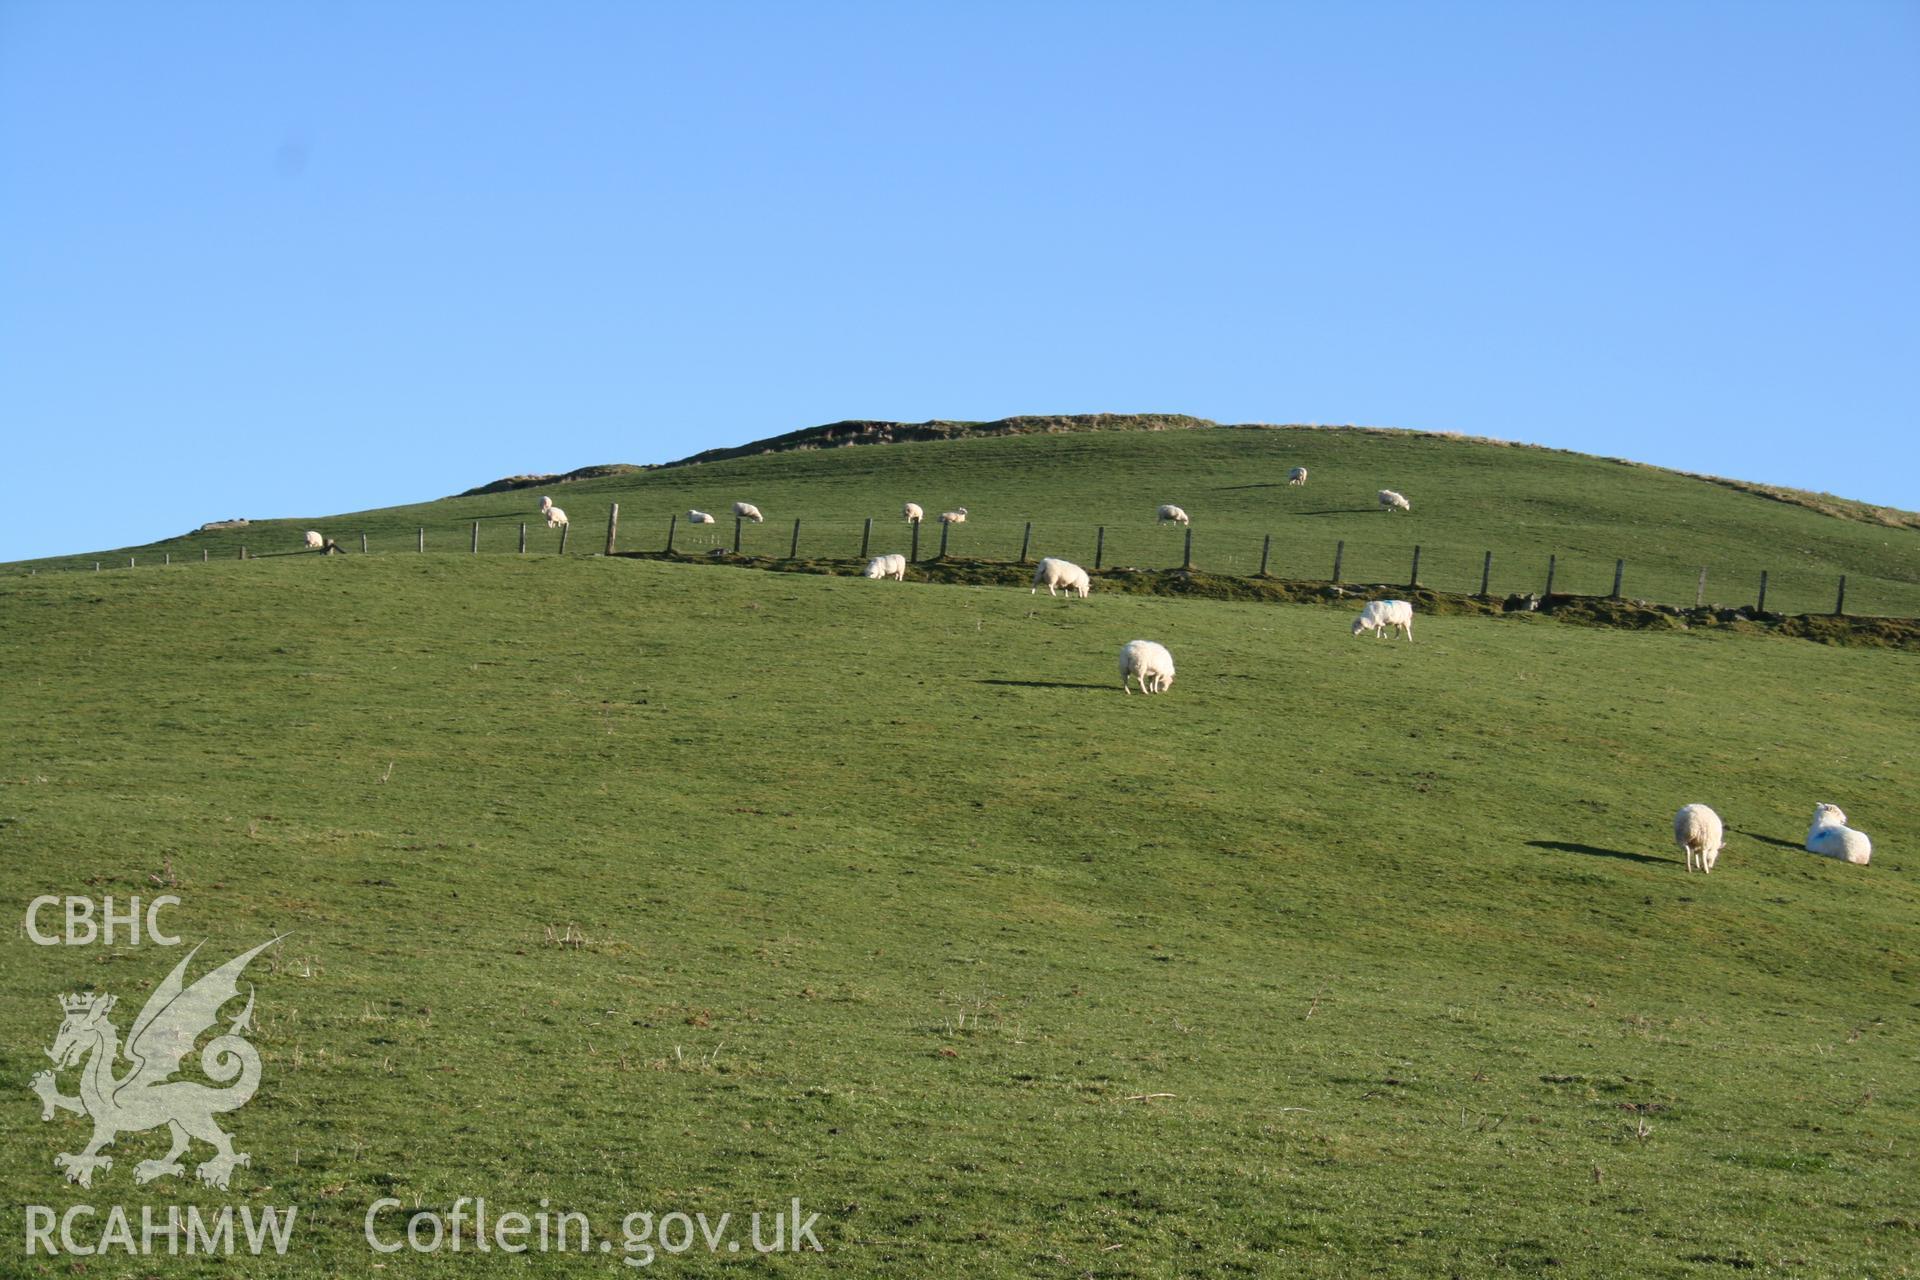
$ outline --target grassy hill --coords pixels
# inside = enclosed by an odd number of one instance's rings
[[[1911,763],[1920,753],[1912,655],[1692,632],[1641,634],[1463,617],[1421,619],[1416,645],[1356,640],[1326,610],[1113,595],[1069,603],[1010,590],[748,573],[597,558],[385,554],[0,579],[0,878],[15,909],[35,894],[181,894],[170,923],[214,960],[289,931],[257,980],[263,1089],[230,1125],[253,1160],[229,1194],[129,1180],[165,1140],[131,1136],[91,1193],[61,1185],[51,1160],[85,1139],[78,1116],[43,1124],[27,1090],[71,989],[115,991],[127,1017],[178,955],[150,947],[40,948],[11,933],[0,992],[0,1071],[17,1089],[0,1116],[0,1167],[15,1203],[298,1204],[295,1253],[260,1274],[614,1274],[622,1213],[772,1210],[800,1197],[828,1254],[784,1262],[849,1275],[1107,1276],[1221,1275],[1906,1276],[1920,1254],[1920,1093],[1914,976],[1920,941]],[[1902,536],[1659,472],[1532,450],[1338,433],[1225,432],[981,440],[755,458],[571,485],[560,498],[587,533],[605,501],[652,514],[746,497],[809,525],[891,513],[900,498],[974,507],[973,552],[1041,518],[1045,553],[1111,520],[1121,558],[1165,557],[1172,538],[1142,521],[1158,499],[1186,503],[1206,554],[1240,556],[1263,527],[1303,563],[1348,535],[1350,556],[1436,529],[1514,561],[1550,542],[1596,572],[1615,553],[1680,574],[1699,556],[1801,553],[1809,580],[1839,566],[1902,591]],[[501,1209],[579,1209],[617,1243],[612,1256],[372,1256],[360,1233],[376,1197],[440,1213],[473,1194]],[[419,521],[515,520],[526,495],[490,495],[325,522],[398,551]],[[1817,800],[1838,800],[1876,840],[1872,867],[1829,864],[1797,848]],[[1688,877],[1669,838],[1675,807],[1709,801],[1733,831],[1719,871]],[[1113,655],[1136,635],[1168,643],[1180,675],[1164,698],[1122,697]],[[222,1263],[98,1260],[101,1274],[219,1275]],[[737,1274],[754,1263],[696,1252],[654,1263],[677,1274]],[[1413,522],[1356,509],[1382,483],[1411,494]],[[73,1258],[9,1260],[10,1274],[68,1275]],[[1305,492],[1273,487],[1294,461],[1316,470]]]
[[[662,549],[671,514],[695,507],[723,515],[722,526],[677,532],[677,550],[732,546],[729,508],[739,498],[760,505],[769,522],[745,530],[743,552],[784,557],[799,518],[801,556],[851,558],[859,552],[863,519],[875,518],[874,551],[907,549],[899,504],[911,498],[933,512],[966,505],[971,518],[951,533],[954,556],[1013,560],[1032,521],[1032,553],[1093,561],[1098,527],[1105,526],[1105,566],[1163,567],[1181,563],[1182,532],[1151,520],[1159,502],[1177,502],[1192,514],[1196,566],[1239,576],[1258,571],[1264,538],[1272,537],[1269,572],[1284,578],[1325,579],[1343,542],[1342,578],[1359,582],[1406,583],[1414,545],[1422,547],[1421,581],[1442,590],[1477,591],[1485,551],[1493,552],[1493,591],[1541,591],[1554,554],[1556,591],[1597,594],[1611,590],[1616,559],[1625,558],[1625,595],[1691,606],[1704,568],[1708,603],[1752,604],[1762,570],[1769,572],[1768,608],[1789,613],[1830,611],[1843,573],[1849,612],[1920,617],[1920,530],[1866,509],[1804,495],[1752,491],[1659,469],[1553,450],[1414,433],[1312,428],[1209,428],[1191,419],[1168,419],[1168,430],[975,435],[881,446],[804,449],[593,477],[547,489],[573,518],[570,553],[600,551],[609,503],[620,503],[622,549]],[[411,552],[424,526],[429,550],[465,551],[477,520],[484,552],[513,553],[521,521],[531,521],[530,550],[551,554],[560,542],[532,513],[540,489],[516,489],[365,512],[290,519],[47,561],[35,568],[89,568],[155,560],[287,553],[310,526],[357,550],[362,532],[377,552]],[[1412,515],[1386,515],[1373,500],[1383,486],[1409,495]],[[1313,473],[1306,488],[1287,488],[1286,471],[1299,464]],[[923,532],[923,555],[937,550],[938,529]]]

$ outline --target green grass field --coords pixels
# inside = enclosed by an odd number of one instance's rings
[[[57,995],[86,987],[119,993],[126,1021],[179,953],[155,947],[38,948],[11,931],[0,993],[0,1170],[10,1194],[6,1274],[69,1276],[79,1260],[18,1255],[23,1204],[297,1204],[290,1256],[241,1274],[621,1274],[620,1255],[372,1255],[360,1222],[377,1197],[444,1213],[459,1196],[583,1211],[609,1233],[625,1212],[818,1211],[823,1256],[659,1256],[656,1272],[1011,1276],[1908,1276],[1920,1270],[1920,1061],[1914,775],[1920,732],[1914,655],[1696,632],[1633,634],[1521,618],[1422,618],[1413,645],[1349,638],[1346,613],[1321,608],[877,582],[590,558],[380,554],[0,579],[0,865],[12,910],[37,894],[152,895],[177,878],[173,926],[215,963],[283,930],[291,935],[256,970],[263,1087],[229,1125],[253,1159],[227,1193],[130,1183],[164,1138],[130,1135],[91,1192],[63,1185],[51,1162],[86,1137],[79,1116],[43,1123],[27,1085],[58,1025]],[[774,516],[889,514],[902,497],[975,508],[982,539],[1041,509],[1117,523],[1173,499],[1244,542],[1266,523],[1324,543],[1387,517],[1306,515],[1394,482],[1458,545],[1581,547],[1685,570],[1676,528],[1706,547],[1875,576],[1893,604],[1912,597],[1911,537],[1644,470],[1529,451],[1410,441],[1409,471],[1359,475],[1378,437],[1134,436],[987,441],[746,460],[565,492],[583,534],[608,499],[653,512],[750,496]],[[1838,800],[1876,841],[1871,867],[1845,867],[1799,851],[1813,803]],[[1732,832],[1711,878],[1685,875],[1668,824],[1686,801],[1712,803]],[[1122,696],[1114,655],[1137,635],[1167,643],[1180,675],[1165,697]],[[231,1262],[92,1260],[88,1275],[214,1276]],[[529,503],[501,495],[434,504],[445,525]],[[1328,474],[1303,492],[1261,487],[1292,457]],[[403,508],[360,521],[391,549],[422,516]],[[1510,495],[1593,477],[1557,507]],[[1450,477],[1423,492],[1413,460]]]
[[[1549,555],[1557,556],[1555,591],[1598,595],[1611,590],[1616,559],[1625,559],[1625,595],[1690,607],[1706,568],[1708,603],[1755,604],[1761,571],[1769,573],[1768,609],[1786,614],[1831,611],[1840,574],[1848,575],[1847,608],[1853,613],[1920,617],[1920,530],[1841,518],[1671,472],[1559,451],[1417,434],[1299,428],[1036,435],[793,452],[642,472],[558,486],[550,491],[574,521],[569,552],[584,555],[603,549],[608,504],[621,504],[621,548],[653,551],[665,546],[670,515],[695,507],[720,515],[721,525],[678,529],[676,549],[695,552],[732,544],[731,504],[743,499],[760,505],[769,521],[744,530],[743,552],[784,557],[793,546],[793,519],[801,519],[801,556],[851,558],[859,552],[863,519],[875,518],[874,551],[908,549],[900,503],[918,500],[930,514],[965,505],[971,518],[952,532],[953,555],[1013,561],[1032,520],[1032,553],[1093,563],[1097,528],[1106,526],[1104,565],[1159,568],[1181,563],[1183,531],[1152,522],[1159,503],[1178,502],[1194,517],[1194,564],[1215,572],[1249,576],[1259,569],[1263,540],[1272,537],[1270,573],[1285,578],[1324,579],[1332,573],[1336,544],[1345,542],[1342,577],[1349,582],[1405,583],[1416,543],[1422,547],[1421,581],[1442,591],[1478,591],[1485,551],[1494,555],[1491,589],[1500,593],[1543,590]],[[411,552],[424,526],[430,551],[466,551],[478,520],[483,552],[514,553],[521,521],[530,521],[529,550],[551,554],[560,542],[534,515],[537,488],[333,516],[315,515],[40,562],[38,568],[150,566],[167,555],[192,560],[294,552],[306,528],[318,528],[356,553],[362,532],[376,553]],[[1413,501],[1412,515],[1385,515],[1373,498],[1380,488],[1397,488]],[[1294,464],[1311,469],[1305,489],[1284,484]],[[940,530],[926,527],[921,554],[937,551]]]

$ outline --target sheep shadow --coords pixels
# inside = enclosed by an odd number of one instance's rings
[[[1730,832],[1764,843],[1797,851],[1804,851],[1803,843],[1781,839],[1748,831],[1732,828],[1727,828]]]
[[[1059,681],[997,679],[989,678],[976,681],[982,684],[1000,686],[1029,688],[1093,690],[1107,692],[1111,692],[1111,684],[1106,685]]]
[[[1650,864],[1662,865],[1678,860],[1569,842],[1536,840],[1526,842],[1529,847],[1561,852],[1614,858]]]

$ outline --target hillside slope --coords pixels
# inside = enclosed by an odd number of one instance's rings
[[[757,503],[770,523],[746,530],[744,551],[786,555],[798,517],[801,555],[851,557],[859,552],[863,519],[876,519],[875,550],[906,550],[898,515],[902,500],[917,500],[931,512],[966,505],[971,517],[952,533],[951,554],[1012,560],[1033,521],[1031,552],[1091,561],[1151,568],[1180,563],[1181,531],[1154,527],[1156,505],[1176,501],[1193,515],[1195,565],[1222,573],[1252,574],[1270,537],[1269,572],[1285,577],[1326,578],[1342,542],[1342,577],[1361,582],[1406,582],[1414,545],[1422,547],[1421,581],[1447,590],[1477,590],[1485,551],[1495,553],[1490,587],[1497,592],[1543,589],[1549,555],[1555,556],[1556,591],[1610,591],[1616,559],[1626,560],[1623,591],[1630,596],[1691,605],[1704,567],[1708,602],[1753,603],[1761,571],[1769,573],[1768,607],[1779,613],[1831,610],[1840,574],[1848,575],[1848,607],[1854,612],[1920,616],[1920,530],[1845,518],[1679,473],[1560,451],[1414,433],[1308,428],[1204,429],[976,435],[926,442],[786,451],[582,479],[553,490],[574,521],[573,553],[600,550],[609,503],[620,503],[623,548],[664,546],[669,515],[695,507],[724,515],[737,498]],[[510,490],[372,511],[270,522],[38,564],[69,569],[166,554],[189,558],[292,551],[303,528],[319,527],[355,550],[362,532],[377,552],[411,551],[424,526],[430,550],[466,550],[479,520],[483,551],[515,550],[519,521],[534,520],[530,549],[551,552],[559,540],[536,522],[533,490]],[[730,524],[716,530],[678,530],[679,550],[731,545]],[[1385,515],[1373,500],[1383,486],[1409,495],[1411,516]],[[1305,489],[1284,484],[1294,464],[1311,469]],[[938,531],[928,527],[921,552],[935,551]]]
[[[1323,610],[1118,596],[1059,602],[1021,592],[750,573],[612,559],[381,555],[0,580],[0,892],[17,905],[40,893],[180,894],[169,923],[213,956],[290,933],[256,978],[263,1093],[230,1123],[254,1158],[233,1191],[128,1181],[165,1136],[124,1134],[97,1200],[301,1205],[297,1248],[272,1274],[312,1280],[364,1270],[363,1212],[378,1196],[441,1212],[463,1195],[518,1209],[550,1200],[608,1229],[630,1210],[740,1212],[802,1198],[837,1276],[1454,1275],[1898,1275],[1909,1269],[1920,1208],[1909,1157],[1920,1143],[1912,976],[1920,944],[1909,763],[1920,751],[1910,656],[1693,633],[1630,635],[1517,619],[1423,618],[1417,645],[1354,640]],[[43,1067],[59,994],[84,981],[134,999],[176,956],[31,946],[17,927],[5,941],[0,1038],[16,1086]],[[24,1090],[0,1117],[0,1171],[24,1198],[68,1196],[51,1163],[85,1131],[75,1116],[44,1123]],[[1816,860],[1796,847],[1817,799],[1841,799],[1878,846],[1867,869]],[[1733,829],[1718,872],[1685,875],[1667,829],[1675,807],[1709,799]],[[1181,674],[1165,697],[1122,696],[1113,653],[1141,634],[1170,644]],[[435,1265],[467,1275],[578,1276],[579,1256],[467,1254]],[[227,1263],[180,1256],[145,1268],[169,1277],[225,1275]],[[698,1275],[738,1271],[696,1255],[661,1262]]]

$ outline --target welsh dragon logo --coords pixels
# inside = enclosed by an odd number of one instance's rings
[[[251,1029],[253,997],[250,986],[246,1006],[201,1052],[200,1064],[207,1077],[227,1087],[217,1088],[192,1080],[172,1080],[201,1034],[216,1024],[222,1006],[238,996],[238,980],[249,961],[280,939],[275,937],[186,985],[183,978],[199,946],[194,947],[152,994],[135,1020],[122,1050],[118,1030],[108,1017],[117,1002],[113,995],[81,994],[60,997],[64,1020],[48,1054],[60,1071],[83,1063],[77,1098],[59,1094],[54,1071],[40,1071],[30,1083],[42,1102],[42,1121],[51,1120],[57,1108],[90,1117],[95,1127],[91,1140],[80,1153],[56,1155],[54,1163],[71,1181],[90,1188],[94,1172],[111,1170],[113,1158],[100,1153],[120,1135],[168,1126],[173,1146],[163,1159],[139,1161],[133,1173],[136,1184],[185,1173],[180,1159],[195,1138],[214,1147],[215,1154],[195,1169],[200,1182],[225,1190],[235,1167],[251,1164],[248,1153],[234,1151],[231,1138],[214,1119],[246,1104],[255,1094],[262,1069],[258,1052],[242,1035]],[[116,1077],[116,1061],[122,1051],[132,1066]]]

